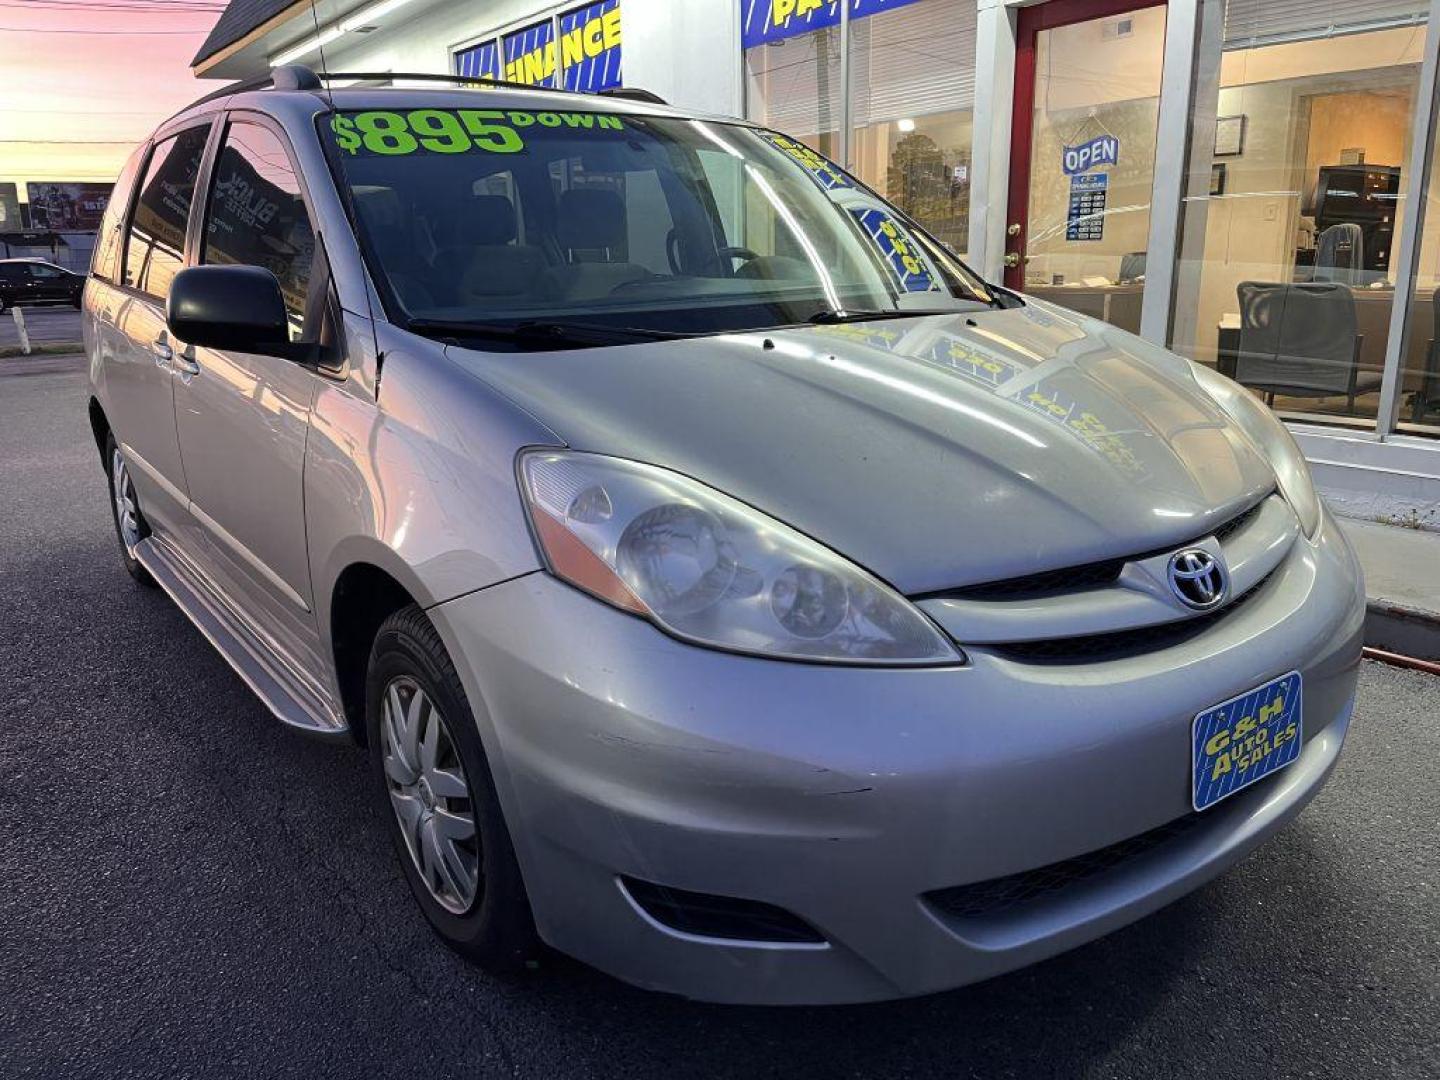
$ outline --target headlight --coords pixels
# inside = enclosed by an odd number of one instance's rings
[[[860,664],[957,664],[965,658],[943,633],[899,594],[824,546],[748,506],[688,478],[657,467],[593,454],[545,450],[522,455],[519,472],[535,531],[552,573],[602,600],[648,618],[673,635],[698,644],[764,656]]]
[[[1321,517],[1321,507],[1307,463],[1293,437],[1280,420],[1253,395],[1237,383],[1202,365],[1191,364],[1198,383],[1255,443],[1272,464],[1282,494],[1292,507],[1306,535],[1313,539],[1318,531]]]

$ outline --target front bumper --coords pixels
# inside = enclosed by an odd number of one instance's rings
[[[1220,872],[1294,816],[1321,787],[1339,754],[1353,704],[1364,610],[1359,568],[1334,523],[1328,520],[1314,544],[1300,540],[1255,597],[1198,638],[1148,655],[1075,666],[1030,665],[972,648],[965,668],[871,671],[744,658],[685,645],[538,572],[439,606],[430,612],[455,659],[475,711],[541,933],[551,945],[632,983],[705,1000],[754,1003],[851,1003],[932,992],[1021,967],[1094,938],[1167,904]],[[1181,834],[1121,864],[1021,906],[974,918],[953,918],[921,897],[929,892],[1048,866],[1147,832],[1190,813],[1190,721],[1198,711],[1298,667],[1304,678],[1304,749],[1294,764],[1212,808]],[[790,910],[824,935],[824,945],[726,942],[671,930],[645,915],[621,888],[620,874],[675,888],[760,901]]]

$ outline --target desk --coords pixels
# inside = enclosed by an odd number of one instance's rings
[[[1077,312],[1097,318],[1132,333],[1139,333],[1144,283],[1089,286],[1085,285],[1026,285],[1024,292]]]

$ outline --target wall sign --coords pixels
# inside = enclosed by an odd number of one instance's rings
[[[1072,175],[1066,227],[1066,241],[1097,241],[1103,239],[1104,214],[1108,187],[1108,174],[1103,173]]]
[[[534,86],[555,87],[555,53],[552,21],[547,20],[506,35],[502,40],[504,55],[504,80]]]
[[[622,86],[622,47],[621,0],[597,0],[560,14],[559,61],[558,65],[553,21],[548,18],[499,37],[491,37],[453,54],[455,73],[463,77],[490,78],[549,88],[557,87],[557,67],[563,67],[564,89],[595,92]]]
[[[63,231],[92,231],[98,229],[113,187],[113,183],[46,183],[28,182],[26,186],[32,228],[36,230]],[[18,207],[11,229],[19,229]],[[9,211],[0,211],[0,217],[7,216]]]
[[[565,89],[594,92],[622,85],[621,66],[622,54],[620,0],[602,0],[562,15],[560,20]]]
[[[1104,134],[1077,146],[1063,148],[1062,159],[1062,168],[1065,175],[1073,175],[1085,172],[1094,167],[1107,164],[1112,165],[1118,163],[1119,141],[1115,136]]]
[[[465,50],[456,53],[454,59],[456,74],[465,77],[473,77],[499,79],[503,75],[499,58],[499,46],[496,40],[487,40]]]
[[[742,20],[742,47],[746,48],[778,41],[814,30],[840,25],[840,0],[739,0]],[[905,6],[918,0],[849,0],[851,20]]]

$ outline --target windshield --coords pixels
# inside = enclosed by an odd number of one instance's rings
[[[711,333],[878,313],[971,309],[994,302],[985,285],[950,253],[889,205],[810,149],[786,137],[741,125],[599,113],[427,108],[408,111],[343,111],[321,119],[321,131],[341,184],[348,187],[364,249],[392,320],[425,333],[496,331],[508,327],[604,327],[669,334]]]

